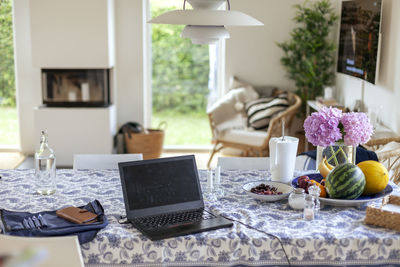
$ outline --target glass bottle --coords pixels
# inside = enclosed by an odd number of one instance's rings
[[[314,220],[314,213],[315,205],[313,199],[314,198],[310,195],[307,195],[305,199],[304,212],[304,219],[310,221],[310,220]]]
[[[224,191],[222,187],[221,186],[221,166],[218,166],[215,170],[214,188],[215,192],[217,198],[220,198],[224,196]]]
[[[217,197],[215,193],[214,184],[214,179],[213,172],[210,168],[207,172],[207,181],[206,185],[202,188],[203,194],[204,199],[208,201],[216,201],[217,199]]]
[[[56,189],[56,158],[54,152],[48,145],[48,141],[47,130],[42,130],[41,135],[39,150],[35,154],[35,188],[37,193],[41,195],[50,195],[55,193]]]
[[[314,184],[308,188],[309,193],[313,198],[313,202],[315,203],[314,212],[316,216],[319,212],[320,208],[320,202],[319,198],[321,190],[318,186]]]
[[[302,188],[297,188],[289,195],[288,202],[289,206],[293,209],[297,209],[301,210],[304,209],[305,197],[305,190]]]

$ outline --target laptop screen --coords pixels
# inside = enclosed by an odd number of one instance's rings
[[[183,157],[165,158],[161,159],[137,161],[125,163],[120,163],[120,171],[123,187],[126,207],[127,211],[136,210],[140,210],[196,201],[202,201],[200,186],[198,180],[198,176],[194,156],[181,156]]]

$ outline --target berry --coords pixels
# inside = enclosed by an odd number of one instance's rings
[[[255,187],[251,188],[250,192],[262,195],[281,195],[282,193],[283,192],[278,192],[278,189],[275,187],[269,185],[261,184]]]

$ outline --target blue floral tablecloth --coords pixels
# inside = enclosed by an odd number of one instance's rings
[[[32,186],[33,170],[0,170],[0,208],[11,210],[37,212],[47,210],[53,210],[70,205],[81,206],[96,198],[102,203],[110,223],[106,228],[100,231],[94,241],[81,246],[85,266],[270,266],[287,265],[286,252],[291,265],[355,265],[400,266],[400,233],[386,229],[368,226],[363,223],[365,215],[365,206],[345,208],[327,206],[323,207],[318,218],[310,222],[302,220],[302,212],[290,209],[286,200],[270,203],[258,201],[246,195],[241,186],[249,181],[260,181],[268,179],[270,173],[263,171],[223,171],[221,180],[224,196],[217,200],[205,200],[206,209],[216,214],[222,214],[245,224],[235,222],[231,229],[223,229],[153,242],[145,237],[129,224],[119,224],[118,220],[125,212],[118,170],[84,170],[80,171],[68,170],[57,170],[57,191],[55,195],[45,197],[34,194]],[[203,186],[206,178],[206,171],[199,171]],[[395,194],[400,194],[400,189],[393,184]],[[262,230],[256,231],[243,224]]]

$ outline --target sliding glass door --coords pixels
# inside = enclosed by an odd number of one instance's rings
[[[2,0],[0,3],[0,150],[15,149],[19,147],[19,138],[18,119],[16,105],[16,92],[15,87],[14,64],[13,32],[12,17],[12,0]]]
[[[208,118],[206,113],[207,105],[218,97],[218,65],[219,45],[193,45],[189,39],[184,39],[180,37],[183,26],[179,25],[166,25],[152,24],[152,43],[151,47],[152,53],[152,126],[156,127],[162,122],[166,122],[167,126],[165,141],[165,146],[203,146],[211,144],[211,133]],[[182,9],[183,0],[173,1],[151,0],[151,16],[154,17],[169,10]]]

